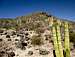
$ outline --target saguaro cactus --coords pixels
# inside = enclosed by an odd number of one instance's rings
[[[69,31],[68,26],[68,22],[65,22],[64,26],[65,24],[64,29],[65,27],[65,35],[64,39],[65,39],[64,43],[64,47],[65,55],[66,57],[70,57],[70,49],[69,36]]]
[[[56,27],[57,31],[56,35],[57,33],[57,39],[59,52],[60,57],[64,57],[63,54],[63,49],[61,41],[61,34],[60,30],[61,22],[60,20],[57,20],[57,26]]]

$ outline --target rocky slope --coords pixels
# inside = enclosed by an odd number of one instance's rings
[[[0,57],[52,57],[56,56],[54,54],[53,42],[52,39],[52,35],[51,28],[49,22],[49,17],[51,20],[52,15],[48,15],[47,13],[43,12],[39,13],[34,13],[30,15],[26,16],[17,17],[17,18],[13,20],[12,18],[12,20],[10,19],[5,20],[1,19],[0,22],[1,27],[0,30]],[[75,42],[73,41],[75,38],[73,37],[72,36],[73,34],[72,35],[70,34],[71,36],[71,40],[72,38],[73,40],[72,39],[70,46],[71,44],[71,57],[75,57],[74,52],[75,54],[75,47],[74,49],[75,44],[74,44]],[[69,23],[69,25],[70,29],[69,27],[70,33],[72,33],[74,33],[75,31],[75,22],[68,21]],[[56,20],[60,20],[58,18],[54,17],[53,16],[54,22],[55,24]],[[65,20],[61,20],[63,26],[64,21]],[[63,32],[63,28],[61,28],[62,34]],[[63,35],[62,37],[62,41],[64,41],[63,39]],[[15,29],[12,29],[13,28]]]

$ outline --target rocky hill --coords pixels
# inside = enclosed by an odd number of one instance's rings
[[[51,27],[53,26],[50,26],[50,24],[49,19],[53,19],[51,18],[53,17],[54,21],[53,21],[55,25],[56,23],[56,21],[59,20],[59,18],[57,18],[44,12],[39,12],[41,13],[34,13],[27,16],[21,16],[14,19],[0,19],[0,57],[55,57],[53,45],[52,34]],[[70,36],[70,44],[71,46],[70,45],[71,51],[71,57],[75,57],[75,36],[74,38],[75,34],[75,22],[69,21],[68,20],[69,24],[69,26],[70,34],[69,32]],[[63,31],[63,25],[66,20],[64,20],[60,19],[61,20],[62,25],[61,30],[63,35],[64,34]],[[63,39],[64,38],[62,35],[62,43],[62,45],[64,40]]]
[[[50,25],[49,22],[48,18],[51,17],[52,17],[52,15],[49,15],[45,12],[37,12],[39,13],[35,13],[29,14],[31,15],[17,17],[13,19],[14,18],[0,18],[0,28],[12,28],[10,27],[16,28],[17,26],[20,27],[24,27],[29,29],[30,30],[34,30],[38,27],[47,27]],[[70,25],[71,23],[71,27],[74,28],[75,28],[75,22],[71,21],[58,18],[54,16],[53,17],[53,19],[56,19],[53,21],[57,20],[61,20],[63,24],[64,21],[68,21],[69,23]],[[31,25],[32,25],[32,26],[31,27]],[[38,25],[39,25],[40,26],[38,26]]]

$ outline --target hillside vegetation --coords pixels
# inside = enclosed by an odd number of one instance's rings
[[[52,53],[54,50],[53,44],[54,45],[52,37],[53,36],[52,33],[52,28],[51,21],[53,17],[53,26],[57,27],[56,26],[60,24],[56,22],[58,21],[59,19],[61,23],[60,28],[61,35],[62,39],[61,40],[63,45],[64,43],[64,23],[66,20],[69,24],[69,32],[70,42],[71,52],[72,56],[70,57],[75,57],[75,55],[73,55],[73,53],[75,54],[74,49],[75,51],[75,22],[62,19],[60,19],[54,16],[50,15],[49,15],[45,12],[40,12],[36,13],[33,13],[29,15],[25,16],[20,16],[13,19],[11,18],[0,18],[0,45],[1,43],[0,50],[0,56],[4,56],[5,54],[5,57],[6,57],[6,55],[13,57],[16,56],[16,57],[20,56],[21,57],[25,56],[25,57],[27,56],[28,57],[32,55],[32,57],[37,57],[35,56],[40,57],[40,56],[45,55],[48,55],[44,57],[53,57],[53,53]],[[5,52],[4,54],[1,52]],[[64,44],[63,47],[64,49]],[[11,51],[13,50],[14,52]],[[41,55],[39,56],[37,55]],[[12,52],[9,52],[10,51]]]
[[[38,33],[43,33],[44,31],[44,30],[48,29],[49,30],[50,29],[49,24],[50,26],[48,18],[50,17],[51,19],[52,15],[49,15],[45,12],[37,12],[39,13],[35,13],[25,16],[16,17],[15,19],[9,18],[0,18],[0,30],[1,28],[12,29],[19,30],[23,28],[25,28],[29,30],[33,30],[37,32]],[[69,23],[69,30],[71,31],[70,34],[70,35],[74,37],[70,37],[74,39],[75,39],[74,35],[75,37],[74,33],[75,35],[75,22],[66,20],[60,19],[56,17],[53,17],[54,21],[55,24],[56,22],[56,20],[61,20],[62,22],[60,23],[64,24],[64,21],[68,21]]]
[[[16,17],[15,19],[9,18],[0,18],[0,28],[8,28],[8,29],[12,27],[14,28],[18,27],[22,28],[23,27],[28,28],[30,30],[37,30],[35,29],[40,27],[44,28],[42,27],[47,27],[48,29],[49,23],[48,17],[51,17],[53,15],[49,15],[45,12],[40,12],[38,13],[34,13],[30,15],[26,16],[24,16]],[[74,28],[71,29],[75,28],[75,22],[70,21],[66,20],[60,19],[61,20],[64,22],[65,21],[67,21],[70,22],[68,23],[72,25],[70,26]],[[60,18],[52,17],[56,20],[58,20]]]

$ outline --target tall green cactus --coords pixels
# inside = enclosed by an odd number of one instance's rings
[[[50,24],[51,27],[52,25],[52,37],[53,35],[52,39],[53,37],[54,46],[56,57],[60,57],[59,50],[58,49],[58,45],[56,32],[56,28],[53,24],[53,17],[51,17]]]
[[[58,46],[60,57],[64,57],[63,54],[63,49],[61,41],[61,34],[60,30],[61,22],[60,20],[57,20],[57,27],[56,25],[57,33],[57,38]]]
[[[60,20],[57,20],[57,24],[53,24],[53,17],[52,17],[49,24],[50,24],[51,27],[52,25],[53,38],[54,46],[56,57],[64,57],[63,54],[63,49],[61,41],[61,36],[60,27],[61,23]],[[65,54],[66,52],[66,57],[70,57],[70,52],[69,39],[69,35],[68,22],[65,22],[64,26],[65,24],[64,28],[65,30],[64,33],[65,33],[64,40],[65,38],[64,44],[65,42],[64,46],[65,48],[64,49]]]
[[[56,32],[56,28],[54,27],[52,27],[53,37],[54,46],[56,57],[60,57],[59,51],[58,47],[59,49],[57,38]]]
[[[64,40],[65,38],[64,45],[64,49],[66,57],[70,57],[70,48],[69,35],[69,31],[68,26],[68,22],[65,22],[64,26],[65,24],[64,29],[65,27],[65,35]]]

